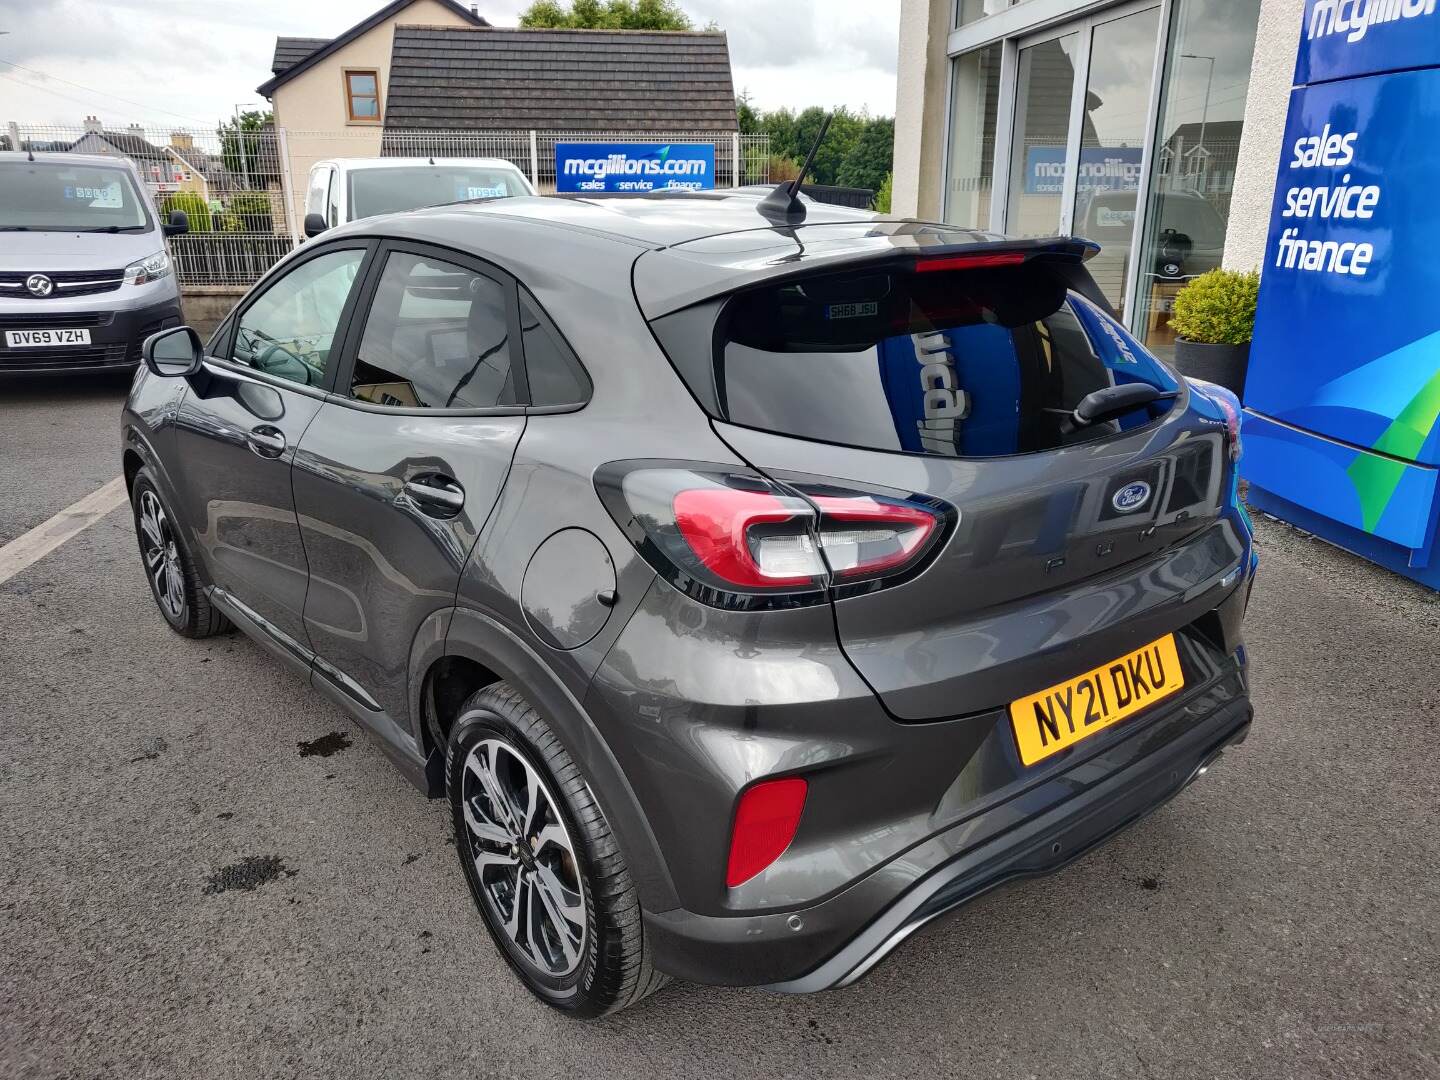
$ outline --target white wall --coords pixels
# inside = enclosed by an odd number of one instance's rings
[[[1228,227],[1224,263],[1228,269],[1247,270],[1260,267],[1264,259],[1268,229],[1303,15],[1304,0],[1262,0],[1236,175]]]

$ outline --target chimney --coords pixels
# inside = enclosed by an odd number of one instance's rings
[[[472,15],[478,19],[479,17],[478,4],[471,4],[470,8]]]
[[[141,138],[145,138],[145,130],[141,125],[135,124],[129,124],[126,129],[127,133]]]
[[[173,131],[170,136],[170,144],[173,149],[184,151],[188,151],[193,149],[193,136],[189,133],[181,131]]]
[[[98,134],[103,132],[103,126],[96,116],[86,116],[84,123],[84,128],[86,133],[93,133]]]

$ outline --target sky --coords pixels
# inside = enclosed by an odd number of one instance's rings
[[[238,106],[260,107],[254,88],[267,79],[276,35],[332,37],[365,17],[386,0],[128,0],[0,0],[0,123],[79,125],[89,113],[112,125],[211,127]],[[875,115],[894,114],[899,0],[680,0],[698,27],[713,21],[728,33],[735,84],[759,108],[843,105]],[[525,4],[511,0],[476,0],[480,13],[495,25],[515,25]]]

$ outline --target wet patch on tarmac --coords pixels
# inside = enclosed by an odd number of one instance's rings
[[[339,732],[332,732],[316,739],[297,743],[299,750],[299,756],[304,757],[316,756],[321,757],[329,757],[346,749],[353,745],[351,740],[346,734]]]
[[[298,871],[286,868],[282,857],[275,855],[262,856],[247,856],[238,862],[222,868],[209,877],[203,891],[206,895],[232,891],[254,891],[264,884],[284,878],[294,877]]]

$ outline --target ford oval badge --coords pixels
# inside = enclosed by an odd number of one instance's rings
[[[1151,485],[1144,481],[1133,481],[1120,488],[1112,498],[1112,504],[1119,513],[1130,513],[1143,507],[1150,499],[1152,492]]]

